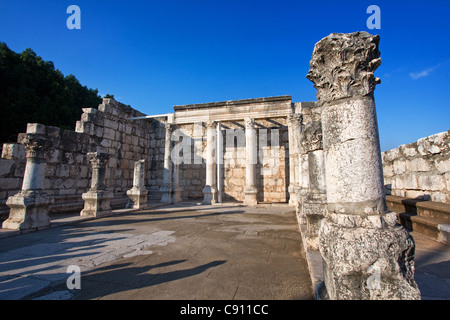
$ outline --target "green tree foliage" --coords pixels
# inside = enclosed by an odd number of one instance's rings
[[[16,142],[18,132],[25,132],[27,123],[39,123],[74,130],[75,122],[80,119],[83,107],[95,107],[99,105],[102,99],[98,94],[98,90],[89,89],[81,85],[74,75],[65,76],[55,68],[52,61],[45,61],[29,48],[18,54],[9,49],[5,43],[0,42],[0,104],[1,120],[0,131],[0,142]]]

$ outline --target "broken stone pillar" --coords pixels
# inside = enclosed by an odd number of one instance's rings
[[[289,115],[287,119],[288,121],[289,147],[289,184],[288,188],[289,196],[289,206],[298,206],[297,201],[297,192],[299,184],[300,171],[299,164],[299,155],[298,157],[300,138],[302,117],[301,114],[294,113]]]
[[[165,123],[165,137],[164,160],[163,184],[161,190],[162,194],[160,202],[165,203],[172,203],[172,161],[170,157],[171,155],[171,144],[172,146],[171,139],[172,133],[174,129],[174,124],[170,123]]]
[[[319,245],[324,264],[324,276],[326,291],[330,299],[420,299],[420,293],[414,280],[414,243],[412,237],[397,221],[395,213],[386,211],[378,131],[373,91],[380,80],[372,75],[381,62],[378,48],[379,36],[373,36],[364,31],[350,34],[332,34],[318,42],[314,49],[307,78],[313,82],[316,89],[318,102],[322,108],[323,144],[325,159],[327,206],[327,215],[322,221],[319,233]]]
[[[205,186],[203,190],[204,198],[202,203],[206,205],[215,204],[216,202],[217,191],[215,185],[215,164],[216,142],[216,128],[215,130],[216,123],[213,121],[211,121],[206,124],[206,133],[207,137],[206,152],[205,161],[206,159],[206,181]]]
[[[258,191],[256,187],[256,175],[257,153],[257,136],[256,132],[254,119],[248,118],[244,120],[245,122],[246,152],[246,184],[244,190],[245,197],[243,202],[247,205],[253,206],[257,204],[257,193]]]
[[[305,231],[306,245],[308,250],[319,250],[318,237],[320,224],[326,213],[326,199],[325,167],[322,143],[322,130],[320,121],[309,121],[304,124],[302,135],[303,139],[301,141],[303,152],[307,155],[308,167],[308,188],[303,195],[302,212],[303,216],[306,221],[306,233]]]
[[[133,187],[129,190],[127,190],[127,194],[129,198],[129,200],[126,206],[127,208],[140,209],[145,209],[147,206],[147,201],[148,191],[145,186],[145,160],[140,160],[135,162],[134,166]]]
[[[87,216],[98,217],[110,214],[112,210],[111,209],[110,202],[113,197],[113,193],[106,190],[105,187],[105,181],[106,165],[110,157],[110,155],[106,153],[94,152],[90,152],[88,155],[92,168],[91,187],[88,192],[82,194],[82,198],[84,201],[84,208],[81,212],[81,216]]]
[[[9,218],[2,223],[2,229],[24,230],[45,227],[50,225],[50,219],[48,215],[50,205],[53,203],[53,198],[46,196],[42,190],[47,167],[46,163],[47,153],[52,143],[47,138],[32,134],[26,134],[23,140],[26,150],[26,166],[21,191],[13,196],[8,198],[6,204],[10,209]]]

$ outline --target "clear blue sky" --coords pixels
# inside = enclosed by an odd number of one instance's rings
[[[173,113],[173,105],[284,95],[291,95],[294,102],[316,100],[312,83],[305,78],[315,43],[332,32],[344,32],[367,31],[381,36],[380,46],[382,65],[374,74],[383,80],[375,92],[382,151],[387,150],[432,134],[450,129],[449,93],[450,89],[450,0],[407,1],[295,1],[231,0],[131,0],[97,1],[75,0],[0,0],[0,39],[16,52],[31,48],[45,60],[49,60],[66,75],[74,74],[84,86],[100,90],[100,94],[112,93],[119,100],[147,114]],[[66,27],[67,7],[73,4],[81,8],[81,30],[70,30]],[[373,3],[381,8],[381,30],[367,30],[366,22],[370,15],[365,11]]]

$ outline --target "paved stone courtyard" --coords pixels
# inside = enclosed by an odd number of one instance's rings
[[[289,206],[261,205],[250,207],[233,204],[224,204],[220,206],[198,206],[194,203],[182,203],[143,211],[133,212],[61,226],[0,240],[0,299],[256,299],[314,299],[313,292],[295,214]],[[66,271],[71,264],[81,268],[81,289],[67,290],[66,281],[71,274]]]

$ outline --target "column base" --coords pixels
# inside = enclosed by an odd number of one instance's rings
[[[45,227],[49,226],[51,222],[48,214],[50,205],[54,202],[53,198],[44,196],[42,193],[34,191],[22,191],[17,194],[8,198],[6,204],[10,209],[9,218],[2,223],[2,228],[14,230],[25,230]]]
[[[161,199],[160,202],[163,203],[171,204],[172,202],[172,192],[171,188],[167,187],[162,187],[161,191],[162,193]]]
[[[251,188],[245,188],[244,191],[245,196],[244,200],[244,204],[251,206],[256,206],[258,202],[257,201],[257,196],[258,190],[255,188],[249,187]]]
[[[214,187],[208,186],[204,186],[206,187],[202,190],[204,195],[204,198],[202,202],[203,205],[211,205],[216,203],[216,199],[217,191]]]
[[[395,213],[385,214],[385,218],[372,216],[372,219],[358,217],[361,223],[353,227],[346,227],[341,224],[337,224],[328,216],[322,221],[319,234],[320,252],[323,258],[325,286],[329,299],[348,300],[394,300],[399,299],[412,300],[421,299],[420,292],[414,280],[414,242],[408,231],[399,225],[395,225]],[[355,221],[355,215],[347,215],[339,214],[339,219],[351,220]],[[380,227],[373,226],[379,223]]]
[[[147,206],[148,194],[148,190],[145,189],[143,190],[134,187],[131,189],[127,190],[127,195],[129,198],[126,208],[141,209],[145,209]]]
[[[111,214],[112,210],[111,209],[110,202],[113,197],[114,196],[112,192],[104,191],[90,191],[82,194],[82,198],[84,201],[84,208],[80,214],[82,216],[99,217]]]

